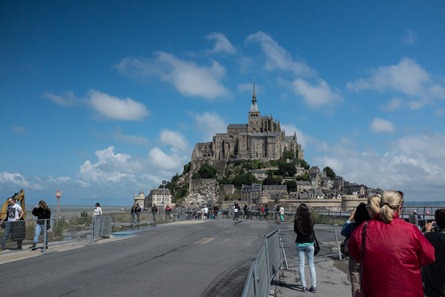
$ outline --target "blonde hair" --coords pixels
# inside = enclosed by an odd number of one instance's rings
[[[380,203],[380,208],[379,215],[380,219],[387,223],[390,223],[393,219],[394,214],[398,212],[404,201],[403,198],[403,192],[398,191],[394,190],[389,190],[384,192]]]
[[[369,208],[372,212],[373,214],[381,212],[380,211],[380,205],[381,197],[383,197],[379,194],[372,194],[368,196],[367,201]]]

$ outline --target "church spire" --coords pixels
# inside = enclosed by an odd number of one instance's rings
[[[257,101],[256,98],[256,93],[255,82],[255,78],[254,76],[253,85],[253,89],[252,100],[252,104],[255,104],[255,106]]]
[[[258,108],[257,104],[256,93],[255,82],[255,78],[254,76],[253,87],[252,100],[252,104],[250,110],[250,112],[258,112]]]

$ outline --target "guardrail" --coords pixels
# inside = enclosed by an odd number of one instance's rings
[[[280,230],[277,230],[265,236],[264,242],[257,256],[252,261],[246,282],[241,297],[265,297],[269,296],[270,286],[271,282],[283,264],[283,261],[286,259],[280,235]]]

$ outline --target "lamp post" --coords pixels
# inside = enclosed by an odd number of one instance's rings
[[[62,195],[62,191],[61,190],[57,190],[56,192],[57,204],[57,216],[59,219],[60,215],[60,199]]]
[[[162,213],[164,213],[165,209],[164,205],[165,199],[165,187],[167,184],[167,180],[162,180],[163,191],[162,200]],[[165,216],[164,217],[165,219]]]

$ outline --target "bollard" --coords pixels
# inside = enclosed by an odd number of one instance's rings
[[[338,252],[338,254],[339,260],[343,260],[339,244],[338,240],[337,231],[338,224],[335,224],[333,225],[334,229],[335,239]]]

